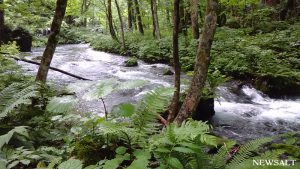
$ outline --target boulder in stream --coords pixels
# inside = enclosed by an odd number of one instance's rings
[[[9,28],[5,26],[4,28],[0,29],[0,43],[6,44],[6,43],[15,41],[21,52],[29,52],[31,51],[32,43],[32,37],[28,31],[23,28],[19,27],[14,30],[12,30]]]
[[[193,113],[192,118],[195,120],[207,121],[211,120],[211,118],[215,115],[214,104],[214,98],[207,98],[205,99],[201,99],[197,107],[195,112]]]
[[[174,73],[171,69],[167,68],[169,69],[165,69],[163,73],[163,75],[173,75]]]
[[[124,62],[126,68],[127,67],[133,67],[138,66],[138,62],[136,58],[131,58],[129,59]]]

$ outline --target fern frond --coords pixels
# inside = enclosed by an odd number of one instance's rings
[[[76,104],[79,101],[73,96],[65,96],[63,97],[55,97],[51,99],[46,108],[48,112],[61,113],[69,112],[74,109]]]
[[[266,138],[262,138],[254,140],[251,141],[241,146],[241,147],[237,154],[233,157],[232,161],[228,164],[226,168],[230,168],[231,169],[235,168],[239,168],[240,164],[248,159],[252,156],[254,151],[256,150],[264,144],[265,144],[272,141],[274,139],[273,138],[268,138],[270,137]]]
[[[17,126],[19,127],[16,127],[8,132],[9,133],[0,136],[0,150],[1,150],[3,146],[9,142],[14,134],[15,133],[17,133],[23,136],[28,137],[29,137],[28,134],[26,127],[22,126]]]
[[[149,82],[145,80],[133,80],[131,81],[123,82],[119,83],[119,84],[116,90],[127,90],[139,88],[144,86]]]
[[[3,104],[0,110],[0,120],[5,117],[6,117],[8,113],[12,112],[16,107],[22,104],[30,104],[30,98],[36,97],[38,93],[38,91],[37,93],[39,86],[36,84],[32,84],[34,85],[30,85],[24,88],[20,91],[19,92],[15,91],[17,86],[18,85],[12,85],[7,88],[9,89],[3,89],[5,90],[1,92],[1,98],[0,100],[4,102],[0,103]],[[13,92],[15,93],[9,98],[11,99],[6,100],[7,98],[7,94],[12,93]],[[18,86],[19,87],[23,85]]]
[[[109,79],[107,80],[101,81],[100,83],[96,85],[96,87],[84,94],[83,98],[90,101],[93,100],[97,100],[101,98],[103,98],[109,94],[111,94],[115,89],[115,85],[116,87],[117,81],[114,79]]]
[[[226,165],[227,161],[227,157],[228,157],[230,151],[236,143],[235,141],[230,141],[226,143],[224,143],[224,144],[218,151],[218,153],[213,155],[211,158],[211,161],[210,161],[212,168],[222,168]]]
[[[139,103],[135,113],[132,118],[132,120],[136,128],[141,132],[146,134],[146,135],[155,133],[157,130],[158,123],[157,122],[157,113],[164,111],[165,109],[168,105],[172,96],[172,94],[174,90],[173,88],[158,88],[146,94]]]

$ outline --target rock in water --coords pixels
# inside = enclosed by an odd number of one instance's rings
[[[123,63],[125,63],[125,67],[133,67],[138,66],[138,62],[136,58],[131,58],[127,60]]]
[[[173,75],[175,73],[173,71],[169,69],[165,69],[163,73],[163,75]]]
[[[32,37],[29,32],[24,29],[20,27],[14,30],[13,31],[6,26],[4,28],[0,29],[0,44],[7,44],[5,43],[16,41],[17,46],[19,46],[21,52],[29,52],[31,51],[32,43]]]
[[[208,121],[215,115],[214,104],[214,98],[210,98],[206,99],[201,99],[197,107],[195,112],[192,117],[195,120]]]

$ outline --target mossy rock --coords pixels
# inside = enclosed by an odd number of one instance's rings
[[[173,75],[174,73],[171,69],[167,68],[169,69],[165,69],[163,73],[163,75]]]
[[[284,150],[286,153],[294,157],[299,158],[300,158],[300,147],[294,145],[282,144],[275,144],[275,143],[271,145],[271,148]]]
[[[136,58],[131,58],[129,59],[124,62],[126,68],[127,67],[133,67],[138,66],[138,62]]]

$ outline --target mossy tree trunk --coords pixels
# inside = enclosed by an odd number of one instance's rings
[[[151,2],[151,11],[152,15],[153,27],[153,33],[156,38],[156,39],[160,39],[161,35],[160,34],[159,22],[157,12],[157,4],[156,0],[150,0]]]
[[[4,20],[4,8],[2,8],[4,4],[4,1],[2,0],[0,0],[0,29],[2,29],[3,28],[5,23]]]
[[[140,11],[139,3],[138,0],[134,0],[135,9],[136,19],[137,17],[138,28],[139,32],[143,35],[144,33],[143,24],[142,23],[142,19]]]
[[[179,52],[179,47],[178,42],[180,22],[180,0],[174,0],[174,4],[173,5],[174,9],[173,22],[173,61],[175,73],[175,82],[174,87],[175,85],[175,90],[171,104],[169,110],[168,123],[172,122],[176,116],[179,110],[179,106],[180,88],[180,71]]]
[[[107,0],[107,17],[109,29],[111,36],[113,39],[118,40],[115,32],[113,24],[112,9],[111,0]]]
[[[132,0],[127,0],[127,5],[128,9],[127,7],[128,11],[127,9],[128,15],[128,27],[131,31],[133,26],[133,25],[132,21],[133,23],[133,18],[132,7],[133,5]]]
[[[180,110],[176,118],[174,122],[180,125],[186,119],[191,117],[197,106],[200,100],[202,91],[205,85],[206,80],[211,58],[210,53],[213,40],[215,32],[217,25],[217,16],[218,4],[218,0],[207,0],[206,5],[206,15],[205,19],[203,32],[200,40],[197,53],[197,57],[194,70],[194,74],[188,91],[186,97]]]
[[[126,47],[125,40],[123,21],[121,14],[119,5],[117,0],[115,0],[115,2],[117,10],[120,23],[121,31],[122,43],[123,49],[125,52]]]
[[[36,78],[36,81],[40,81],[44,83],[46,82],[47,77],[51,62],[58,42],[58,35],[60,31],[61,26],[65,13],[67,5],[67,0],[57,0],[56,4],[56,8],[54,16],[51,27],[51,32],[49,36],[47,44],[41,60],[41,64],[40,64]]]
[[[192,31],[193,37],[194,39],[198,39],[199,37],[199,31],[198,16],[198,0],[192,0],[190,1],[191,11],[191,17]]]

